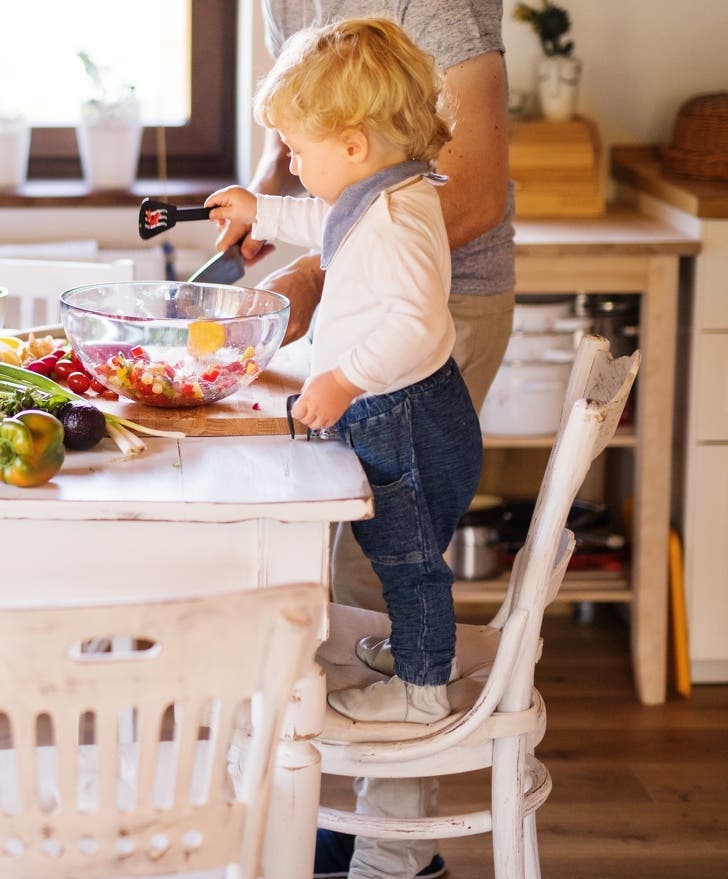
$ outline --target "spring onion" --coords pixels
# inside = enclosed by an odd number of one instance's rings
[[[2,409],[2,395],[14,395],[27,398],[32,406],[50,411],[72,401],[80,401],[88,404],[88,400],[68,390],[49,378],[23,368],[0,362],[0,409]],[[177,439],[185,436],[183,432],[153,429],[109,413],[103,412],[108,434],[125,456],[140,454],[146,447],[143,441],[131,431],[153,436]]]

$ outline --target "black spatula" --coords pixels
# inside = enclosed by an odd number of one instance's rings
[[[139,233],[141,238],[146,240],[170,229],[179,222],[205,220],[209,219],[210,208],[201,207],[187,208],[179,208],[172,204],[145,197],[141,204],[139,214]]]

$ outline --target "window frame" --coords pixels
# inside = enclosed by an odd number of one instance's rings
[[[179,178],[225,177],[234,174],[236,149],[236,82],[238,3],[227,0],[191,0],[191,118],[185,126],[168,126],[164,128],[167,176]],[[32,132],[27,179],[66,179],[83,177],[74,127],[34,128]],[[160,161],[158,153],[159,130],[155,127],[144,127],[138,177],[160,177]]]

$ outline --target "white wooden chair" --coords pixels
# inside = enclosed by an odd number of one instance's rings
[[[134,265],[132,259],[120,259],[109,263],[64,261],[44,259],[20,259],[0,258],[0,286],[6,287],[9,293],[6,305],[5,325],[17,329],[27,329],[34,326],[59,324],[60,318],[60,294],[65,290],[82,285],[134,280]]]
[[[541,651],[540,629],[545,606],[556,597],[574,546],[574,536],[565,526],[568,512],[592,462],[612,437],[638,369],[639,353],[612,361],[608,340],[590,335],[582,340],[572,371],[561,422],[537,500],[526,542],[516,559],[504,601],[494,619],[486,626],[458,626],[457,651],[462,677],[448,686],[452,714],[436,724],[353,722],[329,708],[323,732],[315,742],[322,755],[322,772],[335,775],[392,778],[440,776],[491,767],[490,808],[467,814],[434,818],[391,819],[367,816],[321,807],[318,826],[356,835],[390,838],[442,838],[492,832],[496,879],[537,879],[540,875],[534,811],[546,800],[552,786],[549,773],[533,752],[546,731],[546,708],[534,685],[534,670]],[[331,605],[330,639],[319,651],[318,660],[326,671],[328,691],[369,683],[382,677],[355,658],[354,645],[363,635],[387,636],[390,627],[385,614]]]
[[[0,875],[5,879],[142,876],[222,869],[226,875],[257,879],[277,744],[286,707],[295,681],[311,668],[327,599],[321,584],[298,584],[212,596],[86,606],[7,608],[0,610],[0,668],[4,669],[0,700],[0,724],[6,739],[0,750]],[[228,750],[239,713],[252,718],[253,734],[242,775],[237,765],[234,784],[227,771]],[[83,652],[82,646],[92,638],[127,632],[136,650],[103,654]],[[132,709],[135,731],[131,742],[120,741],[120,729]]]

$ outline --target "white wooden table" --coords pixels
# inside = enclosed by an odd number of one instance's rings
[[[260,588],[289,582],[318,581],[328,589],[329,523],[369,517],[374,511],[369,487],[355,455],[340,443],[276,437],[187,438],[179,441],[151,439],[143,457],[124,460],[109,439],[90,452],[69,453],[61,471],[46,485],[31,489],[17,489],[0,483],[0,608],[37,602],[60,605],[122,597],[131,599]],[[295,712],[288,720],[286,738],[280,751],[271,816],[271,838],[264,852],[265,874],[273,879],[311,879],[320,775],[320,757],[306,737],[318,733],[325,703],[325,686],[318,668],[297,685]]]

